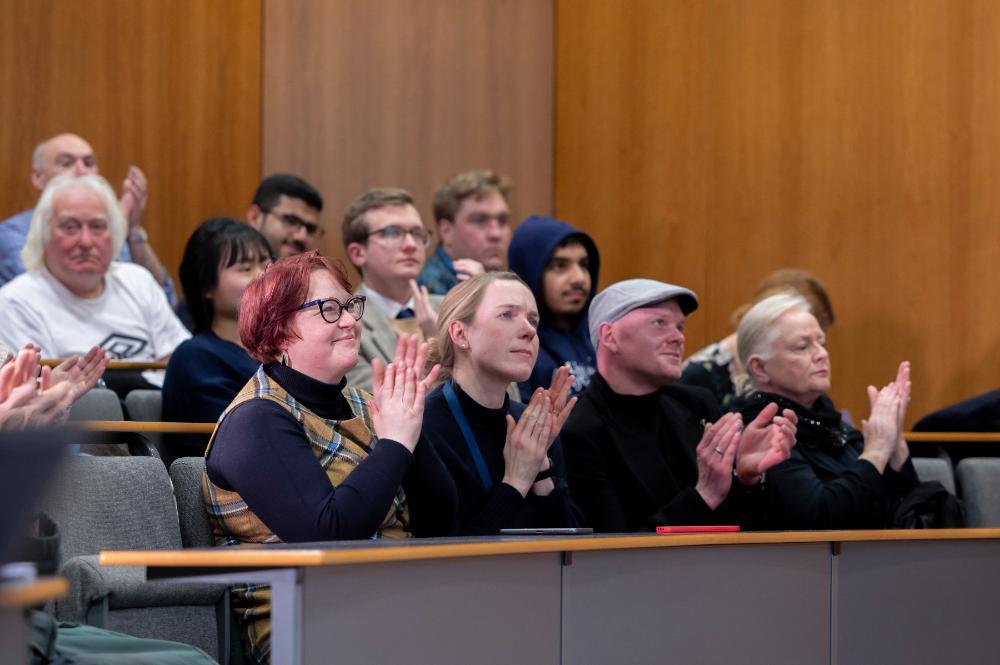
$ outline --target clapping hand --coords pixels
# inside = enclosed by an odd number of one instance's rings
[[[901,439],[902,421],[905,416],[905,406],[904,397],[908,396],[909,386],[902,387],[893,381],[880,390],[870,385],[867,390],[872,412],[867,420],[862,420],[862,430],[864,437],[864,449],[859,457],[870,462],[881,474],[894,455]]]
[[[127,222],[127,226],[129,233],[141,225],[141,220],[148,198],[148,184],[144,173],[136,166],[130,166],[122,185],[122,194],[119,204],[122,212]]]
[[[568,398],[569,392],[574,382],[574,378],[569,367],[561,365],[554,374],[552,383],[545,393],[549,400],[554,422],[550,434],[548,446],[552,444],[564,425],[577,401],[577,397]]]
[[[696,449],[696,455],[698,470],[698,480],[695,488],[712,511],[719,506],[729,494],[742,423],[742,417],[736,413],[726,413],[715,423],[706,426],[703,436]]]
[[[417,335],[400,335],[394,360],[386,367],[379,358],[373,360],[373,381],[374,395],[371,402],[375,432],[378,437],[396,440],[413,453],[418,442],[422,423],[425,396],[439,373],[440,365],[434,365],[422,380],[418,378],[426,359],[427,344],[417,344]]]
[[[53,369],[51,377],[51,385],[57,385],[64,382],[69,383],[73,402],[95,386],[98,380],[102,375],[109,361],[105,349],[99,346],[94,346],[82,357],[75,355],[69,358]]]
[[[895,382],[900,391],[900,406],[898,414],[898,427],[899,433],[897,444],[889,463],[893,470],[899,471],[909,457],[908,445],[902,435],[907,408],[910,400],[911,391],[910,370],[910,365],[909,361],[902,361],[898,369]]]
[[[514,487],[525,497],[532,488],[536,477],[546,463],[548,448],[552,439],[556,421],[550,398],[545,390],[538,388],[533,394],[525,410],[517,421],[510,415],[506,415],[507,425],[507,434],[503,454],[505,465],[503,482]],[[543,488],[539,493],[546,493]]]
[[[785,409],[779,417],[777,404],[773,402],[768,404],[744,430],[739,440],[736,467],[737,475],[742,485],[750,485],[758,483],[766,470],[789,458],[791,449],[796,444],[796,433],[797,417],[793,410]]]

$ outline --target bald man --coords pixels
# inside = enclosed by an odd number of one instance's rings
[[[147,234],[141,223],[147,197],[147,180],[139,167],[131,166],[123,183],[120,207],[128,223],[127,240],[119,257],[121,261],[132,262],[147,268],[164,290],[171,305],[177,304],[172,282],[149,243]],[[35,189],[40,192],[52,178],[63,173],[99,174],[95,152],[86,140],[74,134],[66,133],[54,136],[38,145],[33,154],[30,180]],[[0,287],[25,271],[21,256],[34,210],[27,210],[0,222]]]

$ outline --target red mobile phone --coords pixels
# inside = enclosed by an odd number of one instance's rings
[[[737,525],[703,525],[699,526],[660,526],[656,527],[656,534],[681,534],[704,533],[731,532],[739,532],[741,528]]]

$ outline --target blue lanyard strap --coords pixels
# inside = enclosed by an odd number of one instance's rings
[[[491,490],[493,483],[477,442],[450,382],[444,382],[443,391],[448,405],[468,447],[471,456],[487,492]]]

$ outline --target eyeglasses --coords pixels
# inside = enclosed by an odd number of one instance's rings
[[[307,302],[299,306],[297,310],[305,309],[315,305],[317,306],[323,319],[327,322],[332,324],[337,322],[345,309],[356,321],[360,321],[363,315],[366,297],[364,296],[354,296],[344,303],[334,298],[318,299]]]
[[[317,224],[304,221],[295,214],[289,213],[276,212],[272,209],[265,208],[261,208],[261,212],[265,214],[273,214],[289,229],[296,233],[301,228],[305,229],[308,236],[315,237],[323,237],[325,230]]]
[[[427,248],[430,242],[430,232],[426,229],[422,227],[405,228],[393,225],[366,234],[366,238],[376,235],[380,236],[387,244],[394,245],[402,243],[405,235],[411,235],[416,243],[420,244]]]

